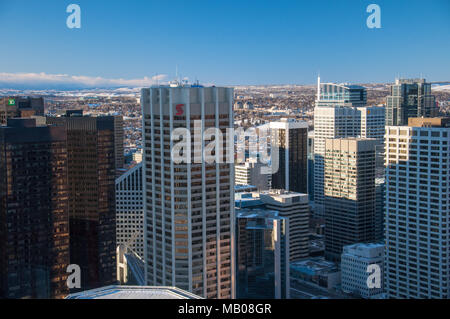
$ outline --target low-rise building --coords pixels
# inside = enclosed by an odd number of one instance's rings
[[[291,262],[290,267],[290,271],[291,279],[300,281],[300,282],[319,287],[329,290],[335,289],[340,283],[340,272],[336,264],[333,262],[325,260],[323,257],[314,257],[295,262]]]
[[[341,259],[341,272],[342,288],[343,292],[351,294],[355,296],[369,299],[370,298],[381,298],[383,295],[383,278],[384,256],[384,244],[358,243],[357,244],[349,245],[344,247]]]

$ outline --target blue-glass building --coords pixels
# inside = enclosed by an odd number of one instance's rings
[[[342,84],[326,83],[319,83],[320,93],[319,99],[316,102],[316,106],[319,107],[347,106],[352,107],[361,107],[366,105],[367,101],[367,92],[366,88],[361,86],[355,85]]]
[[[236,297],[239,299],[282,299],[289,298],[289,234],[288,219],[279,216],[277,211],[273,211],[261,208],[254,209],[236,209]]]

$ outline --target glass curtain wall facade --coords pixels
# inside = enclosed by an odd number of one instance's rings
[[[284,299],[289,298],[289,231],[288,218],[278,216],[278,212],[262,209],[243,209],[237,210],[236,229],[236,244],[237,250],[236,259],[237,271],[236,275],[237,287],[236,295],[238,299]]]
[[[67,156],[66,133],[63,128],[46,126],[36,127],[34,119],[25,120],[8,120],[8,126],[0,128],[0,298],[16,299],[21,298],[64,298],[69,292],[66,285],[67,275],[66,270],[69,264],[69,229],[67,171]]]

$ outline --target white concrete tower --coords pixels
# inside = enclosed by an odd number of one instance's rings
[[[177,287],[209,299],[225,299],[234,297],[234,255],[234,165],[231,161],[207,163],[202,155],[211,141],[205,141],[205,131],[209,128],[218,128],[225,137],[225,130],[233,127],[233,89],[218,87],[203,87],[199,85],[177,84],[142,89],[141,101],[143,112],[144,153],[143,155],[145,222],[145,241],[146,277],[148,285]],[[177,141],[172,140],[171,135],[174,130],[188,128],[190,141],[192,160],[187,163],[176,164],[172,159],[171,152]],[[234,148],[233,143],[224,142],[224,148]]]

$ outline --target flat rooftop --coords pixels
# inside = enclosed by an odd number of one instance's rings
[[[283,217],[279,217],[279,212],[277,211],[266,209],[259,209],[255,208],[257,209],[242,209],[236,210],[236,214],[237,218],[267,218],[280,219]]]
[[[174,287],[161,287],[139,286],[108,286],[100,288],[86,291],[69,295],[65,299],[143,299],[183,299],[204,299],[196,295]]]
[[[306,197],[309,195],[307,194],[299,193],[291,191],[281,190],[272,189],[272,190],[265,191],[261,191],[260,194],[263,195],[268,195],[273,197],[284,198],[302,197]]]
[[[268,191],[264,191],[260,192],[260,198],[265,204],[288,205],[299,204],[304,206],[309,204],[309,198],[308,194],[299,193],[290,191],[282,190],[272,190]]]
[[[320,272],[333,272],[337,271],[337,267],[335,263],[326,260],[322,257],[314,257],[306,259],[300,261],[292,262],[290,264],[290,268],[299,271],[306,273],[313,274]]]
[[[385,245],[380,243],[359,243],[355,244],[344,246],[342,255],[352,256],[364,259],[378,258],[382,257],[384,253]]]
[[[415,127],[450,127],[450,117],[446,117],[428,118],[420,117],[422,118],[409,118],[408,121],[408,126]]]

